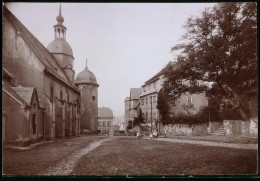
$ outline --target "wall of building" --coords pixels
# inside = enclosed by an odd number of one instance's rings
[[[177,105],[173,107],[174,114],[177,115],[181,113],[187,114],[187,111],[184,110],[184,106],[193,105],[193,108],[188,110],[192,113],[190,114],[197,114],[201,109],[203,107],[208,105],[208,101],[205,95],[205,93],[197,94],[190,94],[186,93],[188,94],[183,95],[178,99],[175,101],[175,105]],[[188,101],[191,100],[191,102]]]
[[[87,85],[81,84],[77,86],[81,93],[81,129],[87,129],[91,131],[97,131],[98,125],[98,86],[96,85]]]
[[[64,99],[69,98],[68,102],[72,104],[79,99],[79,94],[59,81],[55,78],[46,74],[44,71],[44,67],[38,58],[31,50],[22,38],[22,37],[17,35],[16,31],[10,23],[4,18],[3,39],[3,65],[7,70],[15,75],[16,79],[16,83],[25,87],[32,87],[36,88],[41,106],[45,108],[44,115],[45,131],[45,135],[47,140],[51,140],[55,138],[55,120],[56,105],[58,110],[62,106],[50,100],[50,91],[53,86],[54,98],[60,100],[60,93],[62,90]],[[58,70],[58,74],[63,77],[65,76]],[[61,125],[57,123],[56,126]],[[79,121],[76,122],[79,124]]]
[[[156,109],[157,103],[158,94],[156,91],[155,93],[146,95],[142,95],[140,98],[140,108],[142,111],[143,117],[145,122],[151,123],[151,117],[153,120],[154,121],[159,119],[159,112],[157,108]],[[152,117],[151,115],[152,112]]]
[[[128,125],[128,123],[130,119],[130,99],[131,98],[127,97],[124,102],[125,104],[125,122],[126,128]]]
[[[3,97],[3,109],[2,107],[4,114],[3,120],[4,122],[3,126],[4,138],[5,138],[4,143],[7,144],[22,146],[26,146],[34,142],[36,142],[40,140],[43,140],[44,135],[43,130],[44,132],[42,112],[44,110],[37,108],[39,107],[33,108],[26,108],[17,103],[14,99],[9,96],[8,96],[4,91],[2,95]],[[33,135],[32,119],[32,115],[35,114],[36,116],[36,131]]]
[[[109,133],[113,125],[113,118],[98,118],[98,131],[101,133]]]

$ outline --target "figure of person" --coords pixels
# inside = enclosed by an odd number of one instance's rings
[[[153,135],[156,139],[158,135],[157,132],[156,128],[153,132]]]

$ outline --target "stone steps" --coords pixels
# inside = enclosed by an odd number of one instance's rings
[[[223,136],[225,136],[225,130],[223,125],[219,127],[216,131],[212,133],[212,135]]]

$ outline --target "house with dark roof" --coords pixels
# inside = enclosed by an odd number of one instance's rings
[[[111,109],[106,107],[101,107],[99,108],[98,109],[98,129],[99,133],[107,134],[111,133],[110,132],[113,127],[113,120],[114,118],[113,113]]]

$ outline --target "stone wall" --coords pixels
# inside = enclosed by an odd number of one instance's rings
[[[164,135],[166,130],[166,134],[174,135],[179,136],[198,135],[196,136],[202,135],[206,135],[208,134],[207,127],[208,127],[206,123],[202,124],[193,125],[183,124],[171,124],[163,126],[160,126],[160,133]]]
[[[250,120],[249,131],[250,135],[254,136],[258,136],[258,117],[251,117]]]
[[[236,120],[224,120],[223,123],[225,131],[227,136],[257,136],[258,134],[258,119],[257,117],[255,118],[250,118],[250,121]]]

